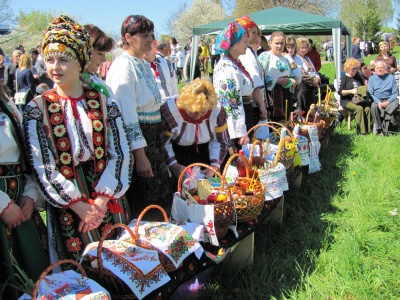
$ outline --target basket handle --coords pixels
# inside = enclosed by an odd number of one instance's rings
[[[103,272],[104,268],[103,267],[103,262],[101,252],[103,244],[107,236],[110,232],[116,228],[121,227],[125,229],[130,235],[133,241],[136,241],[137,237],[127,225],[120,223],[118,223],[113,225],[103,232],[99,242],[97,252],[98,268],[100,272]]]
[[[269,123],[271,122],[265,122],[267,123],[259,124],[258,124],[249,129],[247,133],[246,132],[246,136],[249,136],[250,133],[256,129],[263,126],[266,126],[270,128],[275,131],[279,136],[280,134],[280,132],[274,127],[268,124]]]
[[[276,125],[281,126],[281,127],[286,129],[286,131],[293,140],[294,138],[294,137],[291,131],[286,126],[282,124],[277,122],[269,121],[268,124],[272,124]]]
[[[262,158],[263,154],[262,145],[261,141],[257,140],[255,140],[252,145],[249,155],[249,165],[252,166],[253,155],[255,148],[256,145],[259,145],[260,151],[260,155]],[[279,134],[279,131],[278,132]]]
[[[135,232],[134,232],[136,237],[139,238],[139,234],[138,232],[140,223],[144,215],[151,209],[156,209],[160,210],[163,215],[164,219],[164,222],[169,222],[168,217],[165,211],[161,206],[157,205],[149,205],[142,211],[137,219],[135,226]]]
[[[181,191],[181,187],[183,178],[186,171],[191,168],[195,166],[200,166],[206,168],[215,172],[220,179],[221,181],[220,190],[222,190],[225,184],[226,190],[227,190],[229,199],[232,201],[230,190],[229,186],[225,179],[221,174],[221,173],[217,171],[210,166],[206,164],[200,163],[194,163],[192,164],[191,164],[186,167],[185,168],[180,175],[178,181],[178,187],[177,187],[179,194]]]
[[[34,289],[32,293],[32,300],[36,300],[37,299],[37,295],[41,281],[45,278],[46,275],[56,267],[62,264],[68,263],[71,264],[75,265],[80,271],[82,275],[86,277],[87,276],[85,271],[83,267],[77,262],[73,260],[69,259],[65,259],[56,262],[47,267],[42,273],[39,277],[35,284]]]
[[[309,121],[309,116],[312,111],[314,111],[315,114],[316,112],[315,113],[316,108],[311,108],[311,106],[306,116],[306,118],[305,122],[308,123]]]
[[[227,161],[225,165],[225,167],[222,174],[223,178],[227,177],[226,176],[227,171],[229,167],[229,166],[233,160],[234,159],[237,157],[242,160],[245,165],[246,171],[246,176],[248,179],[249,175],[249,167],[250,167],[248,162],[244,155],[239,154],[235,153],[236,154],[231,155]]]

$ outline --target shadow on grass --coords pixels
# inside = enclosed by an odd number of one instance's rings
[[[285,206],[283,224],[277,224],[268,223],[260,226],[255,235],[255,246],[254,263],[252,267],[241,271],[236,270],[234,266],[222,265],[200,296],[201,299],[259,299],[284,298],[289,297],[299,289],[305,276],[315,271],[315,259],[319,254],[320,250],[329,247],[330,229],[324,219],[324,214],[334,212],[335,208],[330,204],[333,198],[342,193],[340,186],[343,178],[342,174],[346,167],[346,160],[351,155],[353,132],[348,132],[344,123],[339,125],[331,136],[328,146],[324,147],[320,155],[323,171],[307,176],[306,182],[300,190],[292,190],[285,194]]]

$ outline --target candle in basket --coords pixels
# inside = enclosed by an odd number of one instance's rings
[[[318,105],[320,108],[321,104],[321,91],[319,86],[318,88]]]
[[[275,166],[279,163],[278,162],[280,155],[281,152],[284,144],[285,143],[285,139],[281,139],[278,146],[278,150],[277,150],[274,162],[274,166]]]

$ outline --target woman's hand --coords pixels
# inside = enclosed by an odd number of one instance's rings
[[[139,148],[141,149],[137,149],[133,150],[133,155],[134,153],[136,171],[139,176],[145,178],[149,178],[154,177],[152,170],[151,165],[145,153],[143,148]]]
[[[180,175],[185,168],[186,167],[177,163],[176,163],[171,166],[170,167],[171,171],[172,171],[176,178],[179,178]]]
[[[286,86],[289,82],[289,78],[285,77],[280,77],[279,79],[278,77],[277,84],[278,84],[282,86]]]
[[[351,90],[352,94],[356,95],[358,91],[357,87],[355,87],[355,88]]]
[[[208,168],[201,171],[201,173],[202,173],[206,176],[212,178],[214,175],[216,170],[217,172],[219,169],[219,167],[215,166],[211,166],[215,171],[208,169]]]
[[[35,203],[33,199],[27,196],[23,196],[21,199],[20,205],[21,211],[23,215],[23,219],[22,222],[24,222],[30,219],[31,216],[35,206]]]
[[[380,109],[384,109],[385,108],[390,104],[389,101],[386,100],[386,101],[379,103],[378,106]]]
[[[94,205],[81,201],[69,205],[69,207],[77,214],[81,221],[77,230],[82,233],[86,233],[88,231],[98,227],[102,222],[105,216],[105,212],[101,211]]]
[[[239,139],[239,144],[241,145],[245,145],[249,143],[250,141],[249,137],[247,135],[242,137]]]
[[[0,216],[0,218],[9,229],[14,228],[15,228],[20,225],[23,221],[24,217],[20,207],[16,204],[14,203],[10,203],[8,207],[4,210]]]
[[[292,87],[295,88],[296,86],[296,80],[292,78],[289,79],[292,81]]]

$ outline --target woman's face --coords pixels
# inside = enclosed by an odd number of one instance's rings
[[[307,54],[308,50],[308,47],[306,43],[300,43],[302,44],[298,45],[297,49],[297,53],[302,57],[303,57]]]
[[[358,70],[358,68],[356,67],[352,68],[349,68],[346,73],[349,77],[353,77],[357,74]]]
[[[367,66],[363,67],[361,70],[363,75],[367,78],[369,78],[371,75],[371,71],[369,67]]]
[[[271,49],[272,54],[276,55],[280,55],[282,52],[284,48],[285,44],[284,37],[280,35],[279,35],[273,38],[270,43]]]
[[[106,60],[105,52],[103,51],[95,50],[95,48],[92,52],[92,54],[90,62],[87,68],[87,71],[92,74],[96,72],[103,62],[107,61]]]
[[[143,34],[139,33],[134,35],[130,35],[128,32],[125,36],[125,37],[129,45],[129,48],[135,52],[138,56],[138,58],[142,58],[144,54],[151,50],[153,46],[153,43],[155,39],[153,30],[149,32]]]
[[[241,55],[245,54],[248,47],[248,38],[247,34],[244,34],[242,37],[233,47],[236,50],[237,54],[237,55]]]
[[[247,31],[249,44],[250,44],[254,43],[257,38],[258,36],[259,38],[257,27],[255,27],[251,28],[251,29]]]
[[[46,68],[48,76],[54,83],[61,87],[72,87],[77,81],[79,85],[80,66],[78,62],[74,59],[58,55],[49,55],[46,60]]]
[[[381,53],[382,53],[386,54],[388,51],[388,46],[386,44],[382,44],[380,47],[380,49]]]
[[[293,57],[295,53],[296,48],[295,47],[294,45],[288,45],[286,46],[287,52],[288,54]]]

